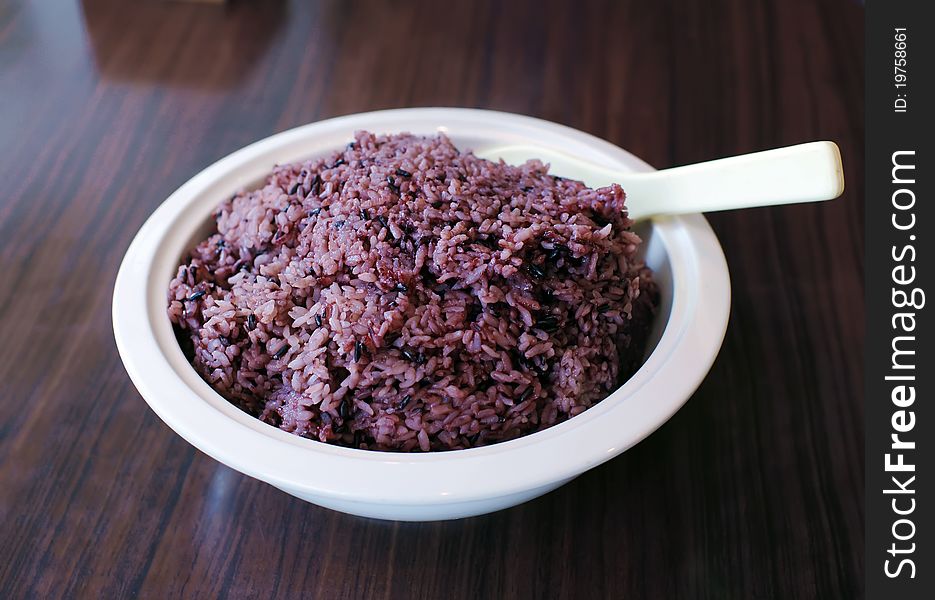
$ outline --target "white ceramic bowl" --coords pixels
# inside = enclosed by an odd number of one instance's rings
[[[433,133],[442,130],[462,149],[482,150],[506,144],[535,144],[622,169],[644,171],[652,168],[623,150],[587,134],[549,122],[513,114],[467,109],[426,108],[383,111],[340,117],[289,130],[243,148],[203,170],[171,195],[144,224],[128,250],[117,277],[113,302],[114,331],[119,352],[133,382],[149,405],[171,428],[197,448],[226,465],[315,504],[358,515],[397,520],[439,520],[481,514],[515,505],[553,490],[583,472],[618,455],[650,434],[680,408],[706,375],[720,347],[727,324],[730,300],[728,271],[719,243],[702,215],[659,218],[642,228],[647,262],[655,270],[664,301],[654,331],[655,347],[637,373],[604,401],[572,419],[544,431],[488,447],[445,452],[401,454],[342,448],[294,436],[257,420],[229,404],[196,374],[179,348],[166,313],[166,288],[183,254],[209,231],[215,206],[238,189],[257,185],[274,165],[320,155],[346,145],[354,131]]]

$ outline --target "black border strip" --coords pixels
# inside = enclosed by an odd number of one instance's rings
[[[924,1],[874,0],[868,3],[866,15],[866,150],[865,158],[866,304],[866,590],[868,598],[908,600],[935,597],[935,581],[932,480],[935,449],[935,417],[930,407],[935,398],[935,360],[932,353],[933,328],[926,293],[932,291],[935,218],[932,177],[935,100],[931,78],[935,77],[935,23],[922,14],[932,7]]]

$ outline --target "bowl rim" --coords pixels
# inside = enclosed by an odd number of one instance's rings
[[[654,218],[653,227],[669,255],[674,285],[671,313],[658,345],[637,373],[600,403],[564,423],[517,439],[479,448],[429,453],[397,453],[344,448],[295,436],[259,421],[228,403],[197,375],[176,344],[165,309],[166,271],[179,257],[165,249],[188,239],[224,197],[270,171],[274,163],[311,156],[346,144],[354,130],[369,129],[384,132],[466,132],[501,143],[534,142],[632,172],[653,170],[648,164],[609,142],[565,126],[523,115],[476,109],[434,107],[385,110],[336,117],[280,132],[233,152],[199,172],[168,197],[144,223],[126,252],[115,282],[112,311],[115,340],[127,372],[146,402],[168,426],[201,451],[234,469],[290,492],[353,501],[417,505],[461,502],[511,495],[569,479],[631,448],[668,420],[690,397],[713,364],[726,331],[730,302],[730,284],[726,261],[715,234],[701,214]]]

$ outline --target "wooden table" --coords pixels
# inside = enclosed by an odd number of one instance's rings
[[[473,3],[397,2],[231,2],[227,7],[167,2],[10,0],[0,3],[0,301],[0,598],[55,597],[583,598],[587,597],[854,598],[863,590],[863,208],[863,9],[855,0],[731,2],[724,0],[657,2],[486,1]],[[711,215],[734,279],[731,320],[724,346],[707,380],[682,410],[642,444],[549,495],[512,510],[458,522],[414,524],[369,521],[314,507],[233,471],[200,454],[160,422],[135,391],[119,361],[111,333],[110,296],[118,263],[139,225],[171,191],[214,160],[256,139],[312,120],[370,109],[429,105],[485,107],[540,116],[599,135],[662,167],[817,139],[834,139],[842,148],[849,190],[837,202]]]

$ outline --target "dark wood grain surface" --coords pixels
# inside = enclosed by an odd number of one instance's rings
[[[234,597],[403,598],[854,598],[863,594],[863,298],[862,294],[863,8],[852,0],[745,2],[739,0],[439,2],[231,2],[225,7],[171,2],[0,0],[0,461],[0,598]],[[731,322],[722,351],[707,380],[682,410],[642,444],[541,499],[492,515],[448,523],[402,524],[349,517],[304,503],[202,456],[161,423],[140,398],[121,366],[111,334],[110,297],[118,263],[140,224],[171,191],[211,162],[259,137],[322,118],[371,109],[430,105],[486,107],[544,117],[603,137],[662,167],[817,139],[837,140],[844,155],[848,190],[837,202],[711,215],[734,279]]]

